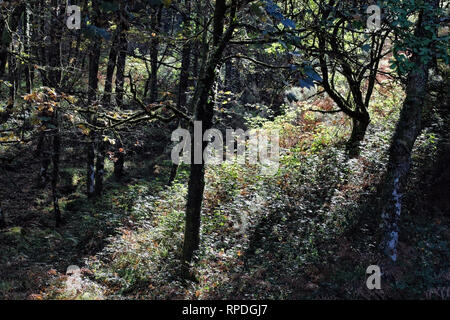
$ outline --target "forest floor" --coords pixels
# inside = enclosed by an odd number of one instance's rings
[[[35,177],[40,168],[29,145],[21,145],[13,153],[16,157],[1,169],[2,185],[0,196],[7,219],[8,227],[0,231],[0,299],[389,299],[449,299],[450,275],[449,224],[450,214],[450,136],[447,117],[440,126],[427,128],[418,140],[415,150],[409,188],[405,196],[399,248],[399,259],[395,265],[386,264],[377,247],[380,235],[378,230],[377,191],[384,163],[379,156],[387,151],[376,147],[385,145],[390,137],[383,134],[379,123],[372,127],[370,144],[357,160],[345,159],[340,150],[342,146],[333,142],[315,152],[299,150],[283,155],[278,176],[262,179],[252,168],[238,169],[233,165],[208,170],[202,222],[202,245],[192,267],[198,281],[185,281],[179,275],[187,175],[187,168],[180,168],[178,179],[171,188],[166,185],[171,164],[164,161],[149,168],[150,159],[132,159],[127,164],[127,178],[117,182],[111,174],[106,177],[104,195],[96,200],[87,200],[84,194],[84,168],[76,153],[68,150],[62,164],[60,191],[64,225],[55,229],[49,188],[38,188]],[[373,264],[381,264],[389,277],[383,278],[383,291],[368,291],[365,285],[366,268]],[[68,288],[66,270],[69,265],[81,266],[81,282],[78,288]],[[311,151],[317,138],[306,148]],[[107,168],[111,172],[112,163],[107,161]]]
[[[63,226],[55,228],[50,186],[39,187],[37,173],[41,164],[34,158],[31,146],[21,146],[20,157],[2,169],[2,186],[0,196],[4,212],[11,213],[6,216],[8,228],[0,231],[0,299],[25,299],[39,296],[39,292],[47,286],[51,278],[65,275],[68,265],[83,265],[83,258],[99,252],[104,246],[107,238],[116,232],[116,228],[124,228],[133,226],[132,218],[128,214],[129,199],[123,198],[124,190],[129,192],[128,185],[139,179],[139,175],[131,172],[131,176],[118,183],[110,176],[105,184],[107,195],[102,201],[93,202],[87,199],[77,187],[84,168],[74,167],[77,161],[74,153],[62,161],[63,169],[59,190],[61,194],[60,203],[63,214]],[[152,187],[158,185],[153,180]],[[101,208],[101,212],[96,210]]]

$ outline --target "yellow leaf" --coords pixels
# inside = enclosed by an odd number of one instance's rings
[[[34,101],[35,100],[37,96],[36,92],[35,92],[28,94],[24,96],[24,100],[28,102],[30,101]]]
[[[68,101],[71,103],[75,103],[76,101],[76,99],[72,96],[67,96],[66,99]]]

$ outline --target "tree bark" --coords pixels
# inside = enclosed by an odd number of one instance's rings
[[[2,208],[2,206],[0,202],[0,229],[4,228],[6,227],[6,223],[5,214]]]
[[[43,130],[40,134],[36,151],[36,153],[40,159],[41,164],[38,179],[38,186],[43,187],[47,184],[47,179],[48,169],[50,162],[49,156],[49,152],[50,151],[46,150],[48,142],[47,141],[47,136],[46,134]]]
[[[232,35],[235,28],[233,21],[235,17],[237,8],[237,1],[233,1],[231,7],[231,11],[229,19],[230,25],[225,35],[223,34],[225,14],[218,12],[217,8],[224,6],[225,0],[217,0],[214,18],[213,43],[213,51],[206,62],[194,95],[195,117],[195,121],[201,121],[202,125],[202,136],[205,131],[211,128],[214,111],[212,102],[208,102],[214,82],[216,78],[216,69],[219,65],[224,51]],[[192,152],[186,209],[186,213],[183,254],[184,265],[186,269],[188,263],[192,261],[194,252],[199,248],[200,238],[201,209],[202,205],[204,188],[205,184],[204,179],[204,171],[205,167],[203,161],[199,165],[194,162],[194,152]],[[194,144],[194,137],[192,137],[193,151],[199,147]],[[206,145],[204,141],[200,146],[202,152]]]
[[[88,140],[86,146],[86,153],[87,159],[86,164],[87,166],[86,185],[87,188],[86,191],[88,198],[92,198],[95,194],[95,169],[94,165],[95,161],[95,153],[94,142],[92,137],[88,137]]]
[[[9,92],[9,100],[7,104],[7,111],[8,115],[13,108],[15,103],[15,100],[18,89],[20,83],[19,79],[20,75],[18,71],[18,66],[16,57],[12,54],[7,54],[8,68],[9,81],[11,85]],[[11,32],[9,40],[3,47],[7,49],[9,46],[13,53],[16,49],[14,38],[16,37],[15,33],[20,23],[20,18],[25,8],[25,4],[20,4],[13,10],[9,25]]]
[[[116,144],[117,146],[114,157],[115,158],[114,165],[114,174],[116,178],[116,179],[120,180],[124,175],[124,163],[125,157],[123,145],[121,140],[120,137],[117,137],[117,142]]]
[[[58,113],[56,110],[55,112],[53,121],[56,128],[53,133],[53,146],[52,163],[53,167],[52,174],[52,196],[54,212],[55,217],[56,227],[60,226],[62,222],[61,213],[59,206],[58,184],[59,176],[60,156],[61,144],[60,139],[59,124]]]
[[[101,40],[99,36],[95,35],[90,45],[89,60],[88,91],[88,106],[91,108],[97,99],[98,81],[99,63],[101,51],[100,52]],[[95,194],[95,143],[96,135],[95,131],[91,130],[86,143],[87,167],[86,184],[86,188],[88,198],[92,198]],[[92,1],[94,19],[94,23],[96,26],[100,25],[98,21],[100,17],[99,5],[98,1]],[[92,124],[96,122],[94,118],[95,109],[88,113],[88,122]]]
[[[55,0],[52,0],[52,7],[55,11],[52,20],[50,32],[50,49],[48,52],[48,59],[50,66],[49,76],[50,86],[54,88],[59,88],[62,72],[61,73],[60,59],[61,37],[62,37],[61,26],[63,24],[62,17],[64,16],[62,10],[59,5],[59,1]]]
[[[95,176],[95,190],[94,192],[96,196],[98,196],[102,194],[103,190],[103,182],[105,170],[105,164],[104,166],[106,154],[106,144],[104,140],[103,142],[102,135],[102,134],[99,135],[98,144],[96,161]]]
[[[25,11],[25,16],[23,20],[24,36],[24,49],[25,53],[29,56],[31,56],[30,38],[31,32],[30,20],[31,12],[28,8]],[[31,65],[30,63],[26,63],[24,73],[25,73],[25,77],[26,93],[31,93],[33,85],[32,82],[32,72]]]
[[[116,90],[115,88],[116,96],[116,102],[118,107],[121,108],[123,107],[124,90],[124,77],[125,67],[128,49],[127,33],[128,27],[128,22],[126,16],[126,12],[124,12],[124,7],[121,7],[119,28],[120,28],[118,43],[119,50],[117,60],[116,83]]]
[[[114,35],[110,50],[107,67],[107,71],[106,75],[104,92],[102,102],[104,106],[109,106],[111,103],[112,81],[117,60],[118,50],[120,34],[120,26]]]
[[[7,53],[7,49],[6,45],[2,42],[0,46],[0,76],[3,76],[5,73],[7,61],[7,57],[8,57]],[[5,29],[5,21],[6,17],[3,16],[3,13],[0,13],[0,35],[3,35],[3,33]]]
[[[352,132],[350,138],[347,143],[347,151],[350,158],[356,158],[360,153],[360,143],[364,140],[368,127],[370,123],[370,117],[368,113],[362,113],[361,117],[356,118],[352,118]]]
[[[411,164],[411,155],[414,144],[421,130],[422,111],[426,101],[428,77],[430,65],[424,62],[420,55],[414,54],[412,60],[414,67],[408,75],[407,79],[406,96],[392,141],[390,147],[388,168],[384,179],[383,190],[380,204],[382,221],[383,235],[381,246],[384,251],[394,263],[397,259],[397,245],[399,237],[399,228],[402,209],[402,199],[404,195],[409,171]],[[426,35],[425,27],[428,21],[435,20],[431,17],[425,17],[421,11],[415,32],[417,37],[422,37]],[[434,8],[438,8],[439,0],[433,0]]]
[[[179,82],[178,95],[177,104],[177,108],[181,110],[184,107],[186,107],[187,101],[187,91],[189,83],[189,76],[191,56],[191,45],[189,40],[186,41],[183,46],[182,55],[182,62],[180,75]],[[189,36],[189,26],[185,24],[189,23],[190,15],[190,0],[185,0],[186,15],[185,15],[183,20],[184,24],[184,35],[187,39]],[[168,183],[171,186],[174,180],[175,180],[178,169],[178,164],[172,164],[171,171]],[[179,127],[184,127],[184,125],[180,119]]]
[[[156,11],[152,16],[152,30],[154,31],[154,35],[150,43],[151,74],[150,85],[150,102],[156,102],[158,98],[158,55],[160,40],[159,41],[160,33],[159,35],[160,30],[160,26],[162,14],[162,6],[159,6]]]

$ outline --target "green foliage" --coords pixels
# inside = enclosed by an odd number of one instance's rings
[[[391,22],[391,25],[396,36],[393,49],[395,59],[392,63],[391,67],[396,70],[399,74],[404,75],[408,73],[414,67],[412,63],[405,55],[415,53],[426,65],[435,57],[446,64],[449,64],[448,46],[449,36],[445,35],[440,36],[439,32],[441,18],[446,15],[445,11],[439,8],[435,8],[430,1],[404,1],[384,0],[380,2],[384,11],[386,12]],[[422,17],[422,32],[418,34],[415,29],[416,23],[418,18],[417,14]]]

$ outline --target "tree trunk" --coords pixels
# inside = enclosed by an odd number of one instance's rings
[[[183,46],[182,55],[182,61],[178,91],[177,108],[181,110],[184,107],[186,107],[187,101],[187,91],[189,83],[189,75],[191,55],[191,46],[189,40],[187,40]],[[185,24],[189,23],[190,15],[190,0],[185,0],[185,6],[187,11],[184,20],[184,35],[187,39],[189,36],[189,26]],[[178,164],[172,164],[172,166],[168,184],[172,185],[173,181],[175,180],[178,169]],[[184,127],[182,121],[179,122],[179,127]]]
[[[183,258],[185,262],[191,262],[195,251],[199,248],[200,238],[201,208],[203,199],[204,185],[204,164],[191,164],[188,188],[185,231],[184,235]]]
[[[117,144],[117,148],[115,152],[114,159],[115,157],[114,166],[114,174],[116,178],[116,179],[120,180],[124,175],[124,151],[125,153],[120,137],[119,138],[118,136],[116,146]]]
[[[20,84],[20,74],[18,70],[19,66],[17,63],[17,60],[14,54],[7,54],[8,67],[8,71],[9,81],[11,85],[9,91],[9,99],[7,105],[7,115],[9,118],[9,115],[14,106],[15,102],[16,95]],[[3,45],[4,48],[10,48],[11,52],[15,52],[18,47],[18,45],[16,49],[16,43],[20,41],[15,40],[17,37],[15,33],[19,26],[20,22],[20,18],[22,14],[25,9],[25,5],[21,4],[13,10],[11,18],[9,22],[9,28],[11,32],[9,42]]]
[[[23,24],[24,30],[24,49],[25,53],[29,56],[31,56],[30,37],[30,27],[31,29],[30,23],[30,19],[31,11],[27,8],[25,11],[25,15]],[[32,82],[32,72],[31,65],[30,63],[26,63],[24,73],[25,73],[25,77],[26,93],[31,93],[33,85]]]
[[[90,46],[89,59],[88,92],[88,106],[93,109],[88,115],[88,122],[93,125],[96,121],[94,116],[95,108],[92,108],[97,99],[98,81],[99,63],[101,51],[100,52],[101,40],[99,36],[95,34],[95,37],[92,41]],[[95,144],[96,134],[94,130],[89,131],[88,139],[86,143],[87,166],[86,185],[88,198],[92,198],[95,194]],[[94,16],[94,25],[99,26],[98,22],[100,14],[98,1],[92,1]]]
[[[124,78],[125,66],[128,48],[127,34],[128,26],[128,22],[126,19],[126,13],[121,13],[120,20],[121,18],[121,32],[119,38],[119,44],[120,50],[118,56],[117,62],[116,81],[116,102],[118,107],[121,108],[123,107],[124,85]],[[115,152],[114,173],[116,179],[121,179],[124,174],[124,157],[123,146],[119,137]]]
[[[175,179],[177,175],[178,169],[178,165],[176,164],[172,164],[169,178],[168,183],[169,186],[171,186],[175,180]]]
[[[126,18],[126,13],[121,12],[120,17],[121,20],[120,24],[119,45],[119,49],[117,61],[116,82],[116,90],[115,88],[116,96],[116,102],[118,107],[121,108],[123,107],[124,90],[124,76],[126,60],[128,48],[127,33],[128,28],[128,24]]]
[[[94,192],[96,196],[100,196],[103,191],[103,180],[105,171],[105,167],[104,162],[105,164],[106,150],[106,143],[102,138],[102,134],[99,135],[98,143],[95,174],[95,190]]]
[[[104,92],[102,102],[104,106],[109,106],[111,103],[112,81],[117,59],[119,42],[120,34],[120,29],[119,27],[114,36],[111,46],[108,60],[107,69]],[[122,75],[123,77],[123,72]]]
[[[88,198],[92,198],[94,196],[95,192],[95,169],[94,165],[95,159],[95,155],[94,142],[92,137],[88,137],[88,140],[86,146],[86,151],[87,159],[86,163],[87,167],[86,184],[87,189],[86,190]]]
[[[52,193],[54,212],[55,217],[56,227],[60,226],[62,221],[61,216],[61,212],[59,206],[59,197],[57,188],[58,184],[59,176],[60,152],[61,146],[59,128],[59,123],[58,114],[55,110],[54,119],[54,124],[56,128],[54,131],[53,142],[53,147],[52,162],[53,166],[52,177]]]
[[[218,8],[223,8],[225,4],[225,0],[217,0],[214,18],[213,42],[214,48],[205,64],[194,96],[195,116],[195,121],[201,121],[202,125],[202,136],[205,131],[211,128],[214,111],[212,102],[208,102],[216,76],[216,69],[219,65],[221,59],[226,46],[231,38],[235,27],[234,23],[230,22],[230,26],[225,35],[223,35],[224,21],[225,16],[222,12],[218,12]],[[186,269],[189,262],[191,262],[195,251],[199,248],[200,238],[201,208],[202,206],[204,187],[204,165],[203,161],[199,164],[195,164],[194,159],[194,150],[199,147],[193,144],[193,148],[187,198],[183,254],[185,276],[189,275]],[[233,0],[229,22],[234,20],[237,8],[237,3]],[[206,144],[202,142],[201,151],[205,148]]]
[[[395,262],[397,258],[397,245],[399,237],[399,227],[402,208],[402,198],[404,194],[411,162],[411,155],[414,144],[421,130],[422,109],[425,103],[426,91],[428,81],[429,65],[424,62],[421,56],[414,54],[412,60],[414,67],[408,75],[407,80],[406,96],[397,126],[390,147],[388,168],[385,177],[384,186],[380,203],[383,231],[383,238],[381,243],[381,247],[391,260]],[[426,20],[433,20],[424,18],[423,13],[421,13],[417,24],[416,35],[420,37],[425,35]],[[438,5],[438,0],[432,0],[436,9]]]
[[[8,70],[10,86],[9,91],[9,99],[7,105],[8,110],[12,110],[14,106],[15,102],[16,95],[19,83],[18,78],[18,67],[16,62],[16,58],[12,55],[9,55],[8,60]],[[14,46],[15,45],[11,44],[11,50],[14,51]]]
[[[92,129],[89,133],[88,140],[86,144],[87,164],[87,174],[86,179],[87,191],[87,195],[89,198],[93,196],[95,192],[95,175],[94,171],[95,153],[95,144],[96,134]],[[90,54],[89,61],[89,107],[95,101],[96,97],[98,82],[97,73],[98,75],[99,64],[100,50],[96,48],[90,48],[94,51]],[[94,121],[94,116],[91,112],[88,115],[88,122],[92,124],[96,121]]]
[[[36,151],[36,153],[40,159],[41,164],[38,179],[38,186],[43,187],[47,184],[47,180],[48,168],[50,163],[49,154],[48,150],[46,150],[47,146],[47,139],[46,134],[43,130],[40,134],[38,143]]]
[[[152,30],[154,31],[154,35],[150,43],[151,74],[150,85],[150,102],[156,102],[158,98],[158,58],[160,30],[160,25],[162,13],[162,5],[156,9],[156,13],[152,17]]]
[[[6,227],[6,223],[5,214],[2,208],[1,203],[0,204],[0,229],[1,229]]]
[[[117,71],[119,87],[116,86],[116,93],[118,93],[117,100],[119,107],[121,107],[123,103],[123,84],[125,64],[127,52],[127,43],[125,31],[123,30],[124,24],[122,15],[122,11],[119,18],[118,28],[115,33],[111,45],[108,61],[104,92],[102,100],[103,108],[108,110],[111,103],[112,81],[114,70],[116,67],[116,61],[118,66]],[[98,146],[96,162],[95,177],[95,195],[98,196],[103,192],[103,182],[105,169],[104,168],[106,153],[106,144],[103,140],[101,134],[98,142]]]
[[[60,63],[60,53],[62,32],[61,28],[61,24],[63,24],[62,17],[64,16],[62,13],[62,8],[59,8],[58,0],[52,0],[52,6],[54,11],[54,17],[52,21],[50,32],[50,39],[51,43],[50,45],[50,49],[48,53],[48,58],[50,66],[50,70],[49,75],[50,86],[54,88],[59,88],[62,73]]]
[[[3,43],[3,40],[0,45],[0,76],[3,76],[5,73],[7,61],[7,57],[8,57],[7,53],[7,49],[6,44]],[[5,18],[3,15],[3,13],[0,13],[0,35],[3,35],[3,33],[5,29]]]
[[[356,158],[360,153],[360,145],[364,138],[366,134],[367,129],[370,123],[370,118],[368,113],[361,115],[361,118],[352,118],[352,123],[353,123],[351,136],[347,143],[347,151],[350,158]]]

